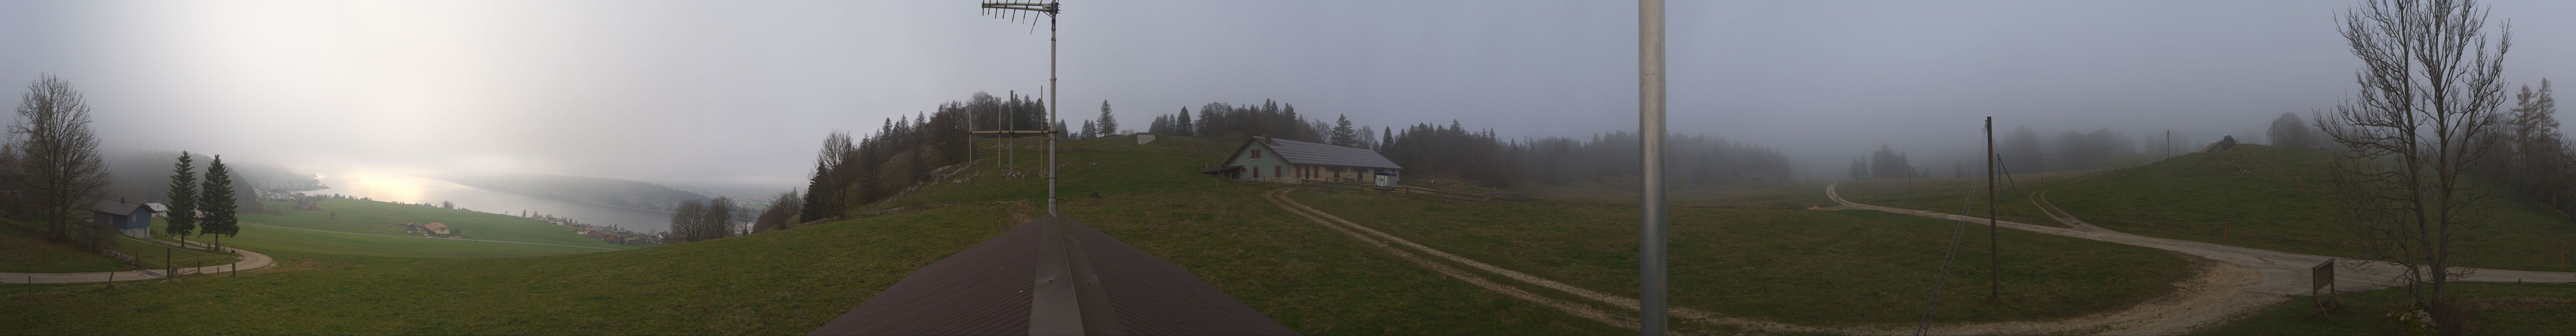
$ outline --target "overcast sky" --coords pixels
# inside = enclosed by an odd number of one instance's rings
[[[87,92],[110,151],[191,150],[306,167],[411,172],[521,171],[780,189],[799,185],[822,135],[833,130],[872,130],[883,119],[916,113],[976,92],[1035,91],[1046,80],[1046,26],[981,16],[974,2],[11,2],[0,6],[0,86],[14,89],[43,72],[54,72]],[[1930,162],[1980,146],[1979,117],[2047,132],[2109,128],[2138,137],[2157,132],[2216,133],[2258,127],[2279,113],[2326,108],[2351,90],[2356,62],[2335,33],[2334,17],[2352,3],[2336,1],[1905,1],[1683,1],[1669,4],[1672,131],[1717,136],[1779,147],[1808,171],[1840,172],[1843,161],[1888,143]],[[1209,102],[1283,101],[1316,118],[1344,114],[1364,125],[1459,122],[1512,137],[1575,136],[1635,128],[1635,4],[1622,1],[1083,1],[1066,3],[1061,48],[1062,106],[1068,119],[1089,118],[1108,100],[1128,125]],[[2576,2],[2496,2],[2494,19],[2511,21],[2516,43],[2505,66],[2514,83],[2576,76],[2576,22]]]

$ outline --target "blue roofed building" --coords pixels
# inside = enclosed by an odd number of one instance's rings
[[[102,225],[110,225],[123,234],[138,238],[149,238],[153,214],[167,211],[167,207],[158,203],[146,203],[130,202],[120,199],[118,200],[101,200],[93,206],[94,221]]]

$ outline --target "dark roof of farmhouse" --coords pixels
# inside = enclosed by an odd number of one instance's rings
[[[916,271],[832,321],[812,331],[811,335],[922,335],[1139,334],[1294,335],[1292,331],[1186,271],[1067,217],[1039,218]]]
[[[1396,169],[1404,169],[1379,153],[1365,149],[1264,137],[1256,137],[1253,141],[1262,141],[1278,155],[1290,163],[1298,164]]]
[[[130,214],[138,208],[153,208],[153,206],[146,203],[131,202],[120,200],[103,200],[94,204],[93,211],[123,215]]]

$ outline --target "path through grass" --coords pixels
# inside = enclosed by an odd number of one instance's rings
[[[1897,324],[1915,322],[1956,223],[1879,212],[1704,208],[1674,208],[1671,214],[1674,304],[1726,314],[1813,325]],[[1417,242],[1491,264],[1600,291],[1622,292],[1636,287],[1636,209],[1631,205],[1570,202],[1507,202],[1452,204],[1382,194],[1295,192],[1291,197],[1314,208]],[[2070,317],[2124,307],[2164,293],[2192,273],[2183,257],[2151,249],[2009,230],[2005,232],[2005,304],[1985,302],[1984,230],[1970,232],[1936,321],[1971,322]]]
[[[2342,306],[2322,312],[2313,306],[2313,297],[2297,296],[2259,313],[2228,324],[2196,332],[2205,335],[2390,335],[2413,334],[2405,324],[2389,315],[2405,310],[2411,304],[2401,288],[2341,293]],[[2451,283],[2449,289],[2460,295],[2457,304],[2467,308],[2468,326],[2474,329],[2473,334],[2498,335],[2559,335],[2576,334],[2576,306],[2576,285],[2509,283]]]

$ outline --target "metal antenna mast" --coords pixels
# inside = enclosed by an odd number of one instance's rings
[[[1031,12],[1042,13],[1047,17],[1050,34],[1049,41],[1049,83],[1045,91],[1040,93],[1048,98],[1047,118],[1044,122],[1046,129],[1035,131],[988,131],[995,133],[1044,133],[1048,135],[1048,167],[1047,171],[1048,185],[1047,211],[1049,216],[1057,216],[1056,205],[1057,201],[1056,192],[1057,169],[1055,147],[1057,128],[1056,106],[1061,104],[1052,93],[1061,91],[1057,84],[1056,70],[1057,40],[1056,17],[1061,11],[1059,2],[1050,1],[1045,3],[1023,2],[986,2],[981,4],[987,15],[1005,16],[1016,19],[1016,14]]]

